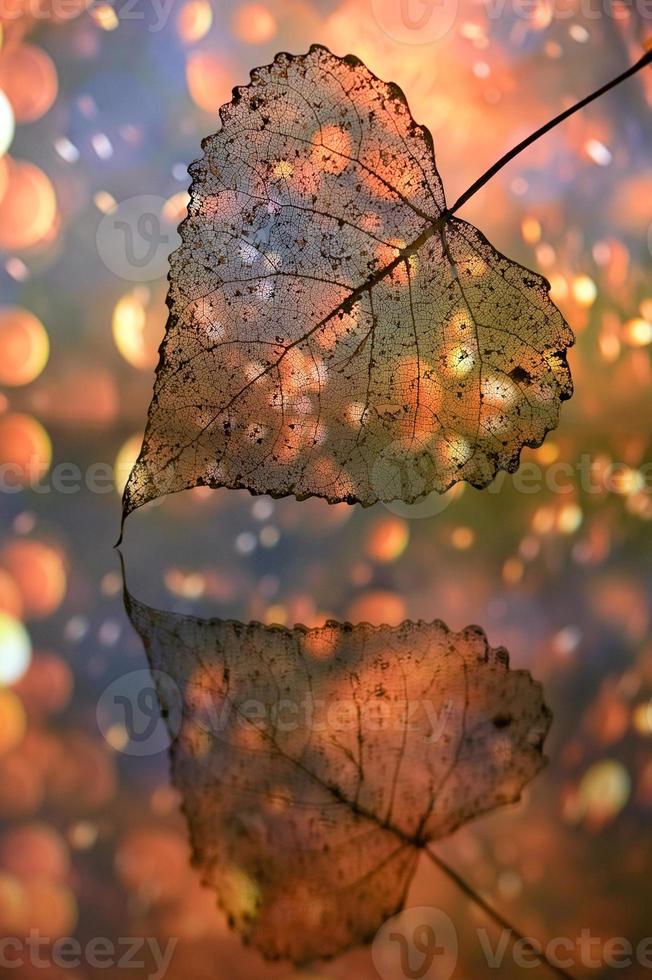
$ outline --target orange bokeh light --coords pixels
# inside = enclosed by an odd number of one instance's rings
[[[652,323],[648,320],[641,317],[629,319],[623,326],[623,338],[628,345],[634,347],[643,347],[652,344]]]
[[[139,455],[142,443],[142,434],[136,434],[127,439],[118,452],[114,465],[114,481],[117,492],[121,495],[123,492],[132,469]]]
[[[363,594],[354,600],[347,611],[347,619],[354,623],[368,622],[374,625],[386,624],[391,626],[400,624],[406,617],[406,608],[403,599],[398,595],[392,592],[381,590],[374,590]]]
[[[213,18],[211,6],[206,0],[190,0],[182,8],[177,20],[177,26],[179,34],[183,41],[189,44],[201,40],[208,32],[212,26]]]
[[[0,860],[6,870],[22,878],[41,877],[50,880],[64,880],[70,869],[70,862],[67,844],[58,832],[51,826],[39,822],[13,828],[5,834],[0,845]]]
[[[0,553],[0,563],[16,582],[21,594],[26,615],[39,618],[51,615],[59,606],[65,594],[67,582],[66,572],[63,559],[59,551],[50,545],[36,540],[18,539],[7,544]]]
[[[118,411],[118,395],[114,378],[108,370],[88,363],[77,362],[63,365],[50,382],[43,381],[35,391],[31,404],[34,410],[49,421],[66,424],[72,423],[88,426],[109,421],[115,418]]]
[[[277,23],[272,13],[263,4],[251,3],[238,8],[233,17],[233,31],[235,36],[246,43],[255,44],[262,44],[272,39],[277,32]]]
[[[10,487],[35,483],[48,471],[51,462],[52,448],[48,434],[41,424],[33,417],[18,413],[10,413],[0,417],[0,466],[3,470],[3,483]]]
[[[19,879],[0,870],[0,927],[5,935],[15,935],[26,925],[27,911],[27,902],[23,887]]]
[[[231,88],[229,71],[222,65],[217,57],[211,53],[198,51],[189,55],[186,67],[186,73],[188,88],[193,101],[203,110],[213,113],[230,98]]]
[[[30,764],[29,760],[24,754],[21,747],[0,757],[0,817],[7,819],[14,819],[34,814],[43,801],[44,791],[43,773]],[[0,895],[0,909],[3,903]]]
[[[19,697],[12,691],[8,689],[0,689],[0,755],[3,755],[18,746],[22,740],[25,733],[27,724],[25,710]]]
[[[37,120],[51,108],[57,96],[58,86],[56,67],[47,53],[41,49],[31,44],[20,44],[4,49],[0,55],[0,87],[4,91],[12,106],[16,122],[25,123]]]
[[[187,849],[185,841],[181,836],[170,831],[148,828],[141,830],[133,830],[118,845],[115,861],[117,874],[127,889],[147,895],[151,901],[156,902],[172,899],[177,895],[179,886],[187,878]]]
[[[115,344],[123,358],[132,366],[139,369],[150,369],[156,365],[158,357],[158,350],[162,336],[162,325],[159,307],[147,308],[146,298],[139,295],[137,290],[123,296],[115,306],[112,319],[112,331]]]
[[[9,184],[9,166],[7,157],[3,154],[0,158],[0,201],[2,200]]]
[[[371,530],[367,538],[367,551],[370,556],[377,561],[387,563],[394,561],[402,554],[408,544],[409,536],[408,524],[401,518],[393,516],[387,516],[378,520]]]
[[[55,192],[49,179],[43,171],[30,162],[8,160],[8,186],[0,202],[0,247],[10,250],[19,250],[28,248],[36,244],[46,236],[55,222],[57,207]]]
[[[99,743],[81,732],[74,731],[67,734],[54,749],[56,753],[48,772],[48,790],[50,798],[57,807],[69,809],[78,813],[103,807],[114,795],[116,787],[116,774],[113,762],[108,753],[106,743]]]
[[[65,884],[39,877],[24,879],[23,884],[28,902],[28,931],[34,930],[54,939],[70,935],[76,925],[78,913],[76,899],[70,888]]]
[[[34,656],[26,672],[14,686],[14,690],[19,694],[29,714],[49,715],[60,712],[68,705],[73,689],[73,676],[69,666],[61,657],[53,653],[39,653]]]
[[[22,598],[18,587],[11,576],[4,570],[0,568],[0,612],[4,612],[18,620],[22,619],[23,609]]]
[[[43,371],[49,357],[49,340],[46,330],[38,318],[26,310],[18,308],[0,308],[0,384],[11,386],[18,386],[30,383]]]

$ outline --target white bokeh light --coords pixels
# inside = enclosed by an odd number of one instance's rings
[[[29,666],[31,659],[31,644],[29,636],[24,626],[18,620],[4,612],[0,612],[0,684],[6,685],[14,683],[21,678]]]

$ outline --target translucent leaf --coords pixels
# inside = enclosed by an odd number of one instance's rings
[[[204,620],[151,609],[128,596],[128,612],[147,649],[152,670],[174,682],[159,685],[159,698],[172,735],[172,778],[181,795],[189,829],[194,862],[235,928],[267,957],[283,957],[299,963],[330,956],[370,939],[385,920],[402,906],[421,849],[475,817],[518,799],[523,787],[543,765],[542,745],[551,720],[539,687],[525,671],[510,670],[505,649],[491,649],[477,626],[452,634],[442,623],[405,623],[397,628],[330,623],[319,629],[269,627],[218,620]]]
[[[272,65],[253,71],[251,85],[235,90],[233,101],[221,109],[221,130],[203,142],[204,157],[192,166],[190,214],[181,227],[182,244],[171,259],[168,321],[143,448],[125,491],[125,514],[159,495],[202,484],[365,504],[400,499],[409,502],[462,480],[483,488],[499,469],[515,470],[523,445],[537,446],[558,422],[560,404],[573,390],[565,355],[573,334],[550,299],[548,282],[498,253],[477,229],[447,212],[430,133],[413,121],[401,90],[376,78],[356,57],[338,58],[322,47],[313,47],[306,56],[278,55]]]

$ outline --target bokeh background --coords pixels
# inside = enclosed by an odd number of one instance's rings
[[[379,76],[402,85],[416,119],[430,127],[450,202],[517,140],[639,57],[652,31],[645,5],[578,0],[488,1],[266,0],[262,3],[179,0],[106,3],[83,0],[0,0],[0,463],[2,467],[0,566],[0,931],[6,936],[129,937],[178,938],[168,978],[200,980],[376,978],[368,949],[300,972],[244,950],[189,867],[185,828],[169,783],[165,751],[134,756],[123,719],[103,716],[102,694],[111,683],[147,664],[122,608],[120,568],[115,551],[122,486],[139,447],[165,315],[165,258],[187,201],[187,169],[234,87],[281,49],[297,53],[320,41],[342,56],[352,50]],[[318,624],[331,617],[394,623],[405,618],[444,619],[455,630],[476,621],[542,682],[556,719],[547,745],[550,764],[519,805],[474,823],[440,846],[441,854],[524,931],[541,937],[624,936],[634,944],[652,933],[652,813],[652,364],[652,71],[647,70],[528,149],[469,203],[463,212],[506,254],[542,272],[578,337],[571,361],[577,392],[541,449],[523,453],[529,480],[505,475],[483,494],[463,487],[413,508],[358,508],[199,490],[171,498],[130,518],[124,547],[129,585],[139,598],[162,607],[272,622]],[[487,922],[432,866],[421,865],[408,904],[435,905],[451,915],[460,936],[459,978],[490,976],[473,931]],[[157,224],[140,226],[143,252],[153,242],[153,261],[130,267],[99,230],[119,212],[138,234],[140,213],[156,214]],[[0,973],[17,977],[144,977],[155,970],[150,958],[145,969],[62,970],[23,966]],[[640,963],[613,975],[648,976]],[[582,967],[578,952],[575,976],[610,974]],[[523,974],[507,961],[500,976]]]

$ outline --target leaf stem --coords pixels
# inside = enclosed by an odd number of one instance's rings
[[[424,847],[425,852],[436,867],[444,873],[450,880],[500,928],[509,932],[514,943],[519,941],[527,945],[539,958],[542,964],[549,968],[554,974],[567,980],[573,980],[572,975],[551,961],[543,949],[538,948],[533,944],[533,940],[526,937],[518,930],[500,913],[484,899],[457,872],[448,865],[429,847]]]
[[[650,49],[634,64],[625,71],[561,113],[527,137],[506,153],[468,188],[448,210],[448,214],[454,214],[506,165],[534,142],[571,116],[641,70],[648,65],[652,64],[652,49]]]

